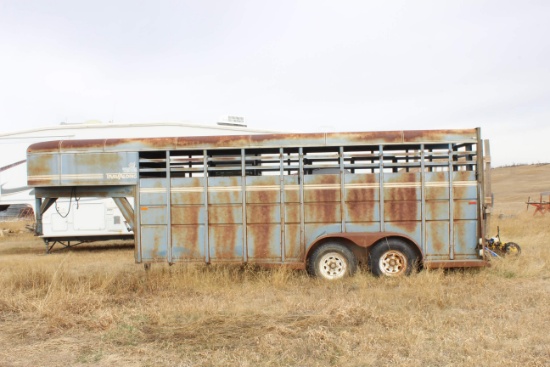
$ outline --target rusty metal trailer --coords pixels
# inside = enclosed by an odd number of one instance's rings
[[[37,231],[40,232],[41,214],[60,197],[112,197],[135,233],[135,259],[137,263],[167,262],[246,263],[289,266],[306,269],[311,273],[331,280],[354,273],[359,263],[366,262],[375,275],[407,275],[418,265],[429,267],[465,267],[486,265],[484,254],[485,225],[489,215],[484,193],[489,171],[485,166],[489,160],[483,154],[484,143],[479,129],[289,134],[55,141],[33,144],[28,149],[28,185],[34,187],[37,204]]]

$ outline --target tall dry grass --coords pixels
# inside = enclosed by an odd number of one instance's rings
[[[40,242],[28,235],[25,241],[2,238],[0,247],[0,366],[68,365],[177,366],[367,366],[371,365],[450,366],[498,365],[509,366],[546,366],[550,358],[549,340],[550,302],[550,245],[547,240],[550,218],[534,218],[524,215],[493,221],[494,229],[499,224],[503,239],[520,243],[524,252],[519,258],[494,260],[490,268],[447,271],[423,271],[410,277],[398,279],[375,278],[365,271],[352,278],[336,282],[326,282],[310,278],[304,273],[283,268],[268,270],[248,267],[155,265],[147,272],[133,262],[132,248],[106,246],[99,252],[91,245],[44,255]]]

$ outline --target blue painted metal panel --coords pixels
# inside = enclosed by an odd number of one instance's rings
[[[304,176],[304,202],[307,203],[336,202],[340,202],[341,189],[340,186],[340,175],[336,174],[316,174],[314,175],[310,175]]]
[[[302,261],[304,257],[305,253],[305,246],[301,243],[300,238],[300,225],[298,220],[298,223],[289,224],[288,221],[285,227],[284,235],[285,237],[285,260],[290,261],[294,260],[297,261]]]
[[[280,176],[270,176],[246,177],[246,204],[273,203],[280,203],[281,197]]]
[[[458,220],[454,222],[454,242],[455,246],[454,251],[457,259],[474,259],[477,257],[476,252],[476,247],[478,243],[478,236],[477,229],[478,227],[477,220]]]
[[[172,205],[179,205],[204,204],[204,180],[206,179],[201,177],[197,178],[171,178],[171,201]]]
[[[171,220],[172,224],[183,224],[187,225],[192,224],[206,224],[206,208],[201,205],[173,205],[171,208]]]
[[[379,201],[362,202],[360,201],[358,202],[346,202],[344,208],[344,214],[346,223],[351,224],[349,223],[372,222],[380,222],[380,210]]]
[[[300,223],[301,221],[301,208],[300,204],[296,203],[287,203],[289,204],[285,204],[284,208],[285,212],[285,223]]]
[[[209,224],[243,224],[243,219],[242,206],[233,204],[234,205],[213,205],[209,206]]]
[[[137,170],[138,157],[136,152],[114,152],[112,153],[95,153],[79,154],[73,153],[61,154],[61,185],[125,185],[136,184],[138,179]]]
[[[421,178],[419,173],[407,173],[404,172],[400,173],[384,173],[384,199],[387,201],[401,201],[403,200],[412,201],[421,199]]]
[[[417,243],[421,243],[421,222],[417,221],[405,221],[401,222],[385,222],[386,231],[402,233],[406,235],[412,239]]]
[[[41,153],[43,154],[28,155],[27,160],[27,166],[28,176],[27,178],[29,186],[59,186],[61,183],[60,175],[61,171],[59,164],[59,155],[54,153]]]
[[[425,205],[426,207],[426,220],[430,221],[439,220],[448,221],[450,218],[450,212],[449,201],[443,200],[432,200],[430,201],[426,201]]]
[[[347,224],[346,228],[349,232],[349,228],[350,223],[369,222],[379,222],[380,218],[380,205],[379,201],[380,195],[379,174],[345,174],[344,207],[344,219]],[[378,226],[376,230],[379,230],[379,224]]]
[[[172,256],[175,261],[205,261],[205,225],[189,224],[191,225],[172,225]]]
[[[284,187],[285,203],[300,203],[300,197],[299,192],[300,182],[298,176],[283,176]]]
[[[478,218],[478,214],[477,201],[458,200],[454,200],[454,220],[458,220],[469,219],[474,220]]]
[[[305,223],[328,223],[341,222],[341,203],[324,203],[304,203],[304,213]]]
[[[316,241],[315,240],[322,236],[332,233],[337,233],[341,232],[341,223],[307,223],[305,226],[305,241],[308,247],[309,246]]]
[[[252,224],[258,224],[281,223],[281,208],[279,204],[271,204],[267,203],[265,204],[248,204],[246,208],[247,213],[246,215],[247,219],[247,223]]]
[[[242,204],[242,189],[241,184],[242,180],[241,177],[212,177],[208,179],[208,203],[213,205],[218,204]]]
[[[379,232],[380,225],[379,221],[374,221],[376,222],[367,222],[347,223],[346,226],[346,231],[351,233],[366,232]]]
[[[448,172],[426,172],[425,175],[426,184],[425,185],[425,196],[426,200],[449,200],[449,177]]]
[[[378,201],[380,200],[379,191],[379,174],[345,174],[345,201],[352,202],[363,202]]]
[[[209,225],[210,256],[210,257],[213,262],[235,261],[237,260],[242,261],[244,256],[243,231],[242,225],[231,225],[227,224],[221,225]]]
[[[393,221],[395,222],[400,221],[421,221],[421,205],[420,201],[413,201],[403,200],[401,201],[385,201],[384,208],[384,219],[386,222]]]
[[[167,225],[141,225],[141,257],[143,261],[160,260],[166,260],[168,254],[167,249],[168,238],[167,237]]]
[[[477,200],[478,190],[475,172],[471,171],[465,171],[461,172],[453,172],[453,197],[456,201],[458,199],[467,200]]]
[[[426,248],[425,255],[428,260],[438,260],[449,259],[450,248],[449,233],[449,221],[426,221]]]
[[[142,225],[157,224],[161,224],[166,225],[168,224],[168,220],[166,206],[140,206],[141,223]]]
[[[140,182],[139,192],[140,196],[140,205],[144,206],[153,205],[167,205],[167,183],[166,179],[141,179]]]
[[[254,262],[273,261],[273,260],[282,261],[281,224],[253,224],[247,226],[247,236],[248,258]]]

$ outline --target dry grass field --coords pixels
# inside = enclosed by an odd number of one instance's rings
[[[174,266],[154,265],[149,272],[133,263],[133,247],[121,244],[89,245],[45,255],[43,245],[29,233],[10,233],[0,238],[0,366],[387,366],[550,366],[550,215],[533,217],[523,204],[528,196],[537,197],[540,191],[550,191],[550,165],[500,168],[492,171],[496,205],[491,230],[500,225],[502,240],[519,242],[523,250],[521,257],[494,260],[490,268],[447,271],[423,271],[401,279],[375,278],[365,271],[343,281],[325,282],[310,278],[305,273],[281,268],[272,270],[214,266]],[[24,225],[9,224],[15,232]]]

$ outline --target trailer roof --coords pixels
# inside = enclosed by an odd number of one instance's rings
[[[271,148],[293,146],[329,146],[352,145],[405,144],[438,143],[476,142],[478,138],[479,128],[469,129],[437,130],[414,130],[392,131],[358,132],[302,133],[241,135],[203,136],[185,136],[181,137],[108,139],[78,140],[59,140],[37,143],[30,145],[27,151],[31,153],[40,152],[54,152],[101,151],[106,152],[199,149],[248,148]]]

